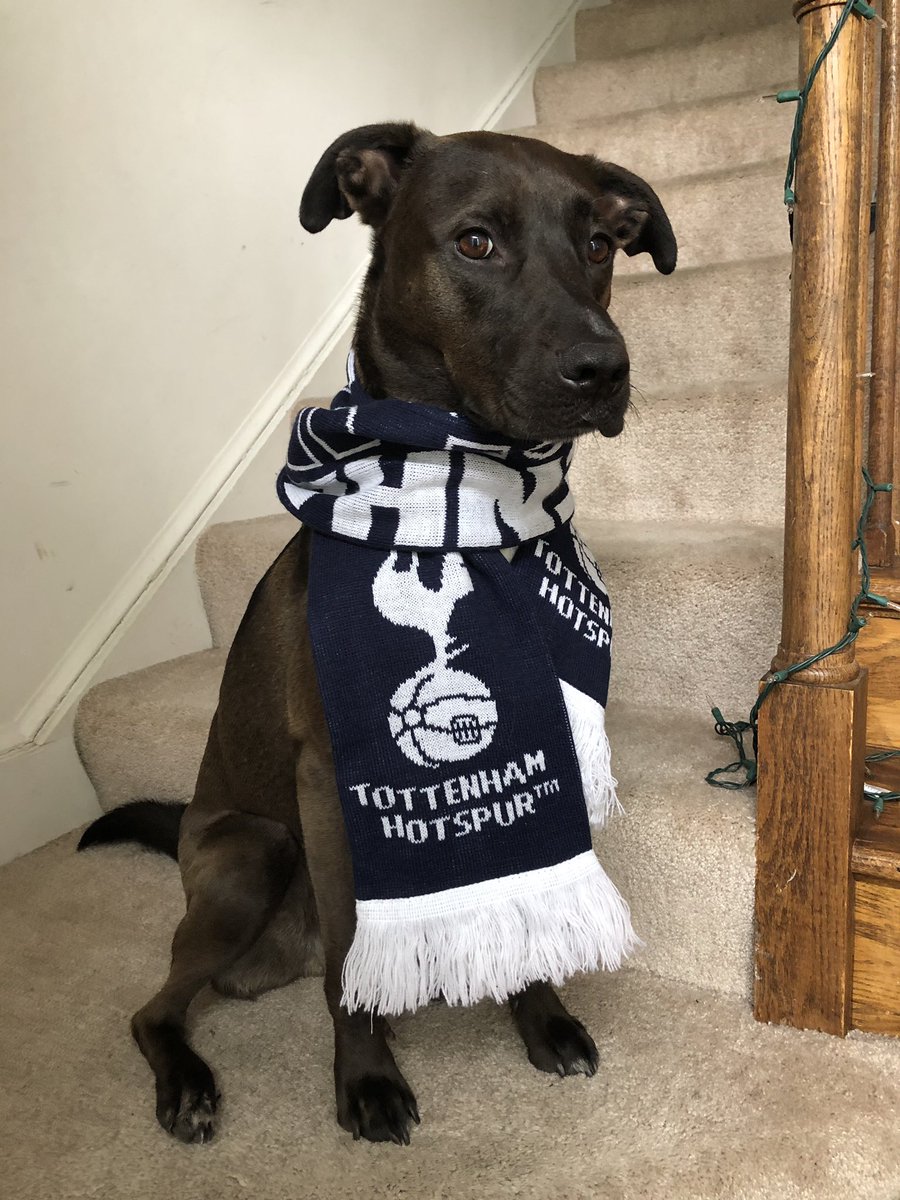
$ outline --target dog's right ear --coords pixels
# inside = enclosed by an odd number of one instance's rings
[[[333,219],[345,219],[356,211],[363,222],[377,228],[385,221],[401,173],[408,164],[417,145],[431,135],[410,123],[384,123],[360,127],[343,134],[331,144],[319,160],[304,190],[300,207],[300,222],[309,233],[323,231]]]
[[[677,257],[677,243],[668,217],[658,196],[646,181],[617,165],[601,161],[592,155],[583,155],[582,159],[591,169],[595,184],[600,190],[597,201],[616,228],[617,243],[629,257],[645,252],[650,254],[659,273],[669,274],[675,269]]]

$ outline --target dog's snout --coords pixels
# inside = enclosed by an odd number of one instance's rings
[[[605,386],[614,386],[628,379],[630,364],[624,344],[620,340],[609,339],[604,341],[580,343],[558,354],[559,370],[563,378],[583,391],[592,391]]]

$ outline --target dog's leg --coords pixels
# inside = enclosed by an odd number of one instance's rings
[[[156,1114],[162,1127],[184,1142],[207,1142],[215,1132],[218,1095],[212,1071],[187,1043],[184,1030],[188,1006],[200,989],[251,947],[286,891],[297,857],[297,843],[284,825],[266,818],[230,811],[215,821],[200,837],[185,874],[187,911],[174,935],[170,973],[160,992],[132,1018],[132,1032],[156,1079]]]
[[[390,1030],[384,1019],[360,1010],[350,1015],[341,1005],[341,971],[355,931],[355,900],[350,854],[331,761],[315,761],[313,749],[305,748],[297,767],[298,797],[305,849],[316,900],[325,959],[325,994],[334,1026],[335,1046],[334,1068],[338,1123],[356,1138],[409,1144],[411,1121],[419,1122],[416,1101],[386,1042]]]
[[[599,1058],[595,1044],[583,1025],[567,1011],[550,984],[539,982],[531,985],[510,999],[511,1010],[531,1063],[540,1070],[561,1075],[584,1074],[592,1077],[596,1072]]]

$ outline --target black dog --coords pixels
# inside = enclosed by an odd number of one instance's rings
[[[564,153],[535,140],[483,133],[438,137],[405,123],[357,128],[338,139],[321,158],[302,196],[301,223],[312,233],[355,212],[373,229],[371,262],[361,300],[354,342],[358,375],[368,392],[464,412],[479,424],[518,439],[562,441],[592,430],[612,437],[621,431],[629,399],[629,362],[623,339],[607,313],[615,252],[649,253],[661,273],[674,270],[677,249],[668,218],[650,186],[618,166]],[[208,983],[227,995],[248,997],[319,969],[324,950],[325,988],[335,1032],[335,1075],[338,1122],[356,1137],[407,1143],[417,1104],[388,1047],[386,1021],[363,1012],[348,1014],[341,1006],[341,967],[354,933],[355,907],[350,859],[305,619],[310,535],[301,528],[256,588],[232,646],[193,801],[187,808],[143,801],[103,816],[87,830],[80,845],[133,838],[178,857],[188,909],[174,936],[171,970],[165,985],[132,1020],[133,1034],[156,1075],[157,1117],[165,1129],[185,1141],[207,1141],[214,1133],[218,1095],[212,1072],[184,1039],[190,1000]],[[593,1041],[548,985],[538,982],[512,999],[511,1009],[532,1064],[544,1071],[594,1074],[598,1056]]]

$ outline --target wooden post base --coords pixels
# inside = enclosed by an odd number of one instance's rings
[[[827,686],[788,681],[775,687],[761,708],[759,723],[759,756],[756,901],[755,1014],[759,1020],[844,1035],[851,1024],[853,920],[851,870],[853,839],[862,802],[867,678],[864,671],[853,681]]]
[[[867,731],[867,742],[870,747],[900,749],[900,611],[864,604],[860,613],[867,621],[860,631],[855,645],[858,662],[869,669]],[[895,603],[900,603],[900,561],[895,561],[889,570],[873,570],[872,591]]]
[[[895,880],[860,878],[855,882],[855,901],[854,970],[852,1023],[854,1028],[896,1036],[900,1035],[900,938],[896,935],[900,925],[900,887]],[[891,862],[896,876],[898,864],[896,856]]]
[[[854,910],[853,1027],[868,1031],[900,1036],[900,803],[886,803],[881,817],[876,817],[872,804],[865,803],[855,841],[852,862],[855,890]],[[890,759],[873,765],[871,776],[873,782],[892,791],[900,791],[900,759]]]

